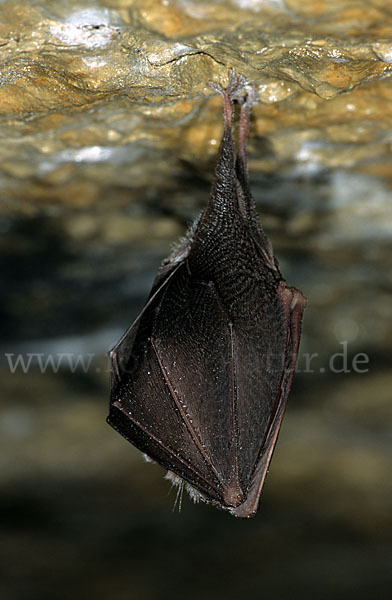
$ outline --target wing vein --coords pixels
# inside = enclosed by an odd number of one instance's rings
[[[219,293],[215,284],[211,280],[210,284],[210,288],[222,313],[228,321],[228,341],[230,356],[230,406],[232,418],[231,440],[232,446],[232,468],[231,475],[232,481],[234,480],[240,489],[238,467],[238,392],[235,365],[234,337],[233,324],[230,320]]]
[[[279,426],[277,425],[282,419],[286,404],[289,392],[288,385],[293,375],[293,370],[295,366],[295,361],[291,352],[286,349],[289,348],[288,343],[290,339],[290,333],[288,330],[287,335],[285,358],[284,364],[277,392],[272,410],[271,410],[269,422],[256,459],[252,472],[252,479],[259,463],[265,450],[271,447],[272,442],[272,451],[279,431]]]
[[[226,485],[204,448],[197,433],[187,415],[176,393],[164,367],[153,339],[151,339],[151,343],[155,352],[160,367],[173,399],[179,411],[193,440],[207,464],[209,464],[214,473],[224,489]]]
[[[235,354],[234,345],[233,324],[229,321],[229,337],[230,359],[230,396],[232,420],[232,477],[236,482],[239,488],[238,465],[238,395],[237,380],[235,366]]]
[[[221,496],[221,492],[208,480],[183,457],[181,456],[174,450],[168,446],[160,439],[145,427],[127,411],[116,403],[114,405],[122,412],[138,427],[146,434],[150,437],[162,447],[166,451],[170,454],[173,454],[179,462],[180,462],[190,470],[194,472],[201,479],[211,488],[216,492],[218,496]]]

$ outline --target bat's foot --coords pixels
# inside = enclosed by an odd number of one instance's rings
[[[247,111],[249,112],[252,107],[257,104],[259,100],[257,91],[255,87],[249,84],[245,84],[244,88],[246,95],[238,99],[241,103],[241,111]]]
[[[224,89],[220,84],[213,82],[210,83],[210,87],[222,96],[224,101],[224,114],[225,126],[231,126],[233,118],[233,104],[234,100],[238,100],[241,104],[241,108],[239,132],[239,140],[240,152],[244,152],[249,124],[250,113],[251,109],[258,101],[258,94],[256,88],[249,84],[243,75],[236,73],[234,69],[230,69],[228,76],[228,85]]]
[[[227,96],[232,101],[239,98],[243,92],[247,83],[247,82],[244,76],[238,73],[236,73],[234,69],[230,69],[228,75],[228,84],[226,88],[225,88],[218,83],[212,82],[209,84],[212,89],[223,96],[223,97]]]
[[[243,93],[247,82],[244,76],[235,72],[234,69],[230,69],[228,76],[228,84],[226,88],[224,88],[219,84],[211,81],[210,86],[213,90],[222,95],[224,103],[224,116],[225,128],[231,128],[233,117],[233,101],[240,98]]]
[[[231,100],[238,99],[242,94],[246,86],[247,82],[244,76],[238,73],[236,73],[234,69],[230,69],[228,76],[228,85],[224,92],[225,94],[229,96]]]

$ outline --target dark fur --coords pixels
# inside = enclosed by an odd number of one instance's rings
[[[111,401],[108,422],[135,446],[196,489],[205,500],[240,517],[248,517],[255,513],[289,393],[298,349],[305,300],[301,293],[284,282],[268,239],[259,224],[248,181],[245,147],[250,105],[245,102],[241,109],[238,153],[235,151],[232,130],[233,92],[224,90],[225,126],[209,201],[196,227],[175,252],[161,265],[145,308],[111,353],[112,366]]]

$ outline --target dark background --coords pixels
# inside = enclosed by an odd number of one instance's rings
[[[274,195],[290,203],[294,194],[303,199],[326,189],[327,175],[322,179],[253,179],[263,217],[272,224],[270,234],[287,280],[302,289],[309,299],[299,365],[277,447],[256,517],[245,522],[204,504],[194,505],[184,493],[181,510],[173,509],[176,495],[159,466],[146,464],[138,452],[105,423],[109,397],[107,352],[142,307],[157,266],[171,245],[164,236],[149,237],[116,246],[94,235],[85,240],[69,235],[69,220],[86,219],[86,214],[63,213],[54,217],[39,215],[23,218],[3,217],[2,268],[2,383],[0,501],[2,522],[0,543],[1,595],[8,600],[84,598],[253,598],[389,598],[391,582],[391,387],[392,381],[386,319],[390,300],[386,279],[377,275],[385,266],[376,256],[387,256],[386,240],[373,240],[374,253],[368,258],[358,242],[319,250],[306,239],[287,235],[290,213],[273,206]],[[195,209],[189,209],[185,219],[171,214],[180,231],[208,194],[209,182],[194,175],[178,179],[179,190],[194,200]],[[35,356],[25,373],[19,364],[12,374],[10,364],[19,353],[26,361],[31,354],[56,357],[63,352],[60,368],[41,370]],[[158,223],[168,215],[166,203],[141,200],[145,218]],[[352,358],[361,351],[370,358],[361,374],[352,369]],[[91,357],[89,368],[74,368],[66,361]],[[347,343],[348,372],[343,372],[342,358],[330,356],[343,350]],[[305,360],[308,353],[318,354],[308,369]],[[98,208],[91,223],[105,215],[105,208]],[[132,223],[132,211],[124,216]]]

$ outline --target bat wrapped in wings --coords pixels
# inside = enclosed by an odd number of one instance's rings
[[[111,396],[108,423],[150,458],[166,468],[174,482],[183,482],[193,498],[206,501],[239,517],[250,517],[256,512],[261,491],[277,438],[291,385],[299,346],[302,317],[306,302],[300,291],[285,283],[273,254],[271,244],[260,226],[249,184],[245,149],[252,95],[241,100],[238,141],[235,145],[233,133],[234,100],[244,83],[241,77],[230,72],[228,89],[222,91],[224,106],[224,129],[209,201],[199,219],[173,253],[161,264],[145,308],[111,352]]]

